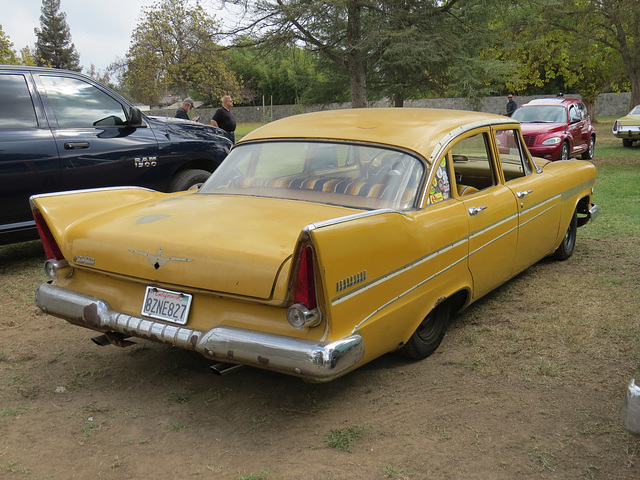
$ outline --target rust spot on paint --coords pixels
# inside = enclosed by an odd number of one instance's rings
[[[258,356],[258,360],[260,364],[264,365],[268,365],[269,361],[269,359],[267,358],[261,357],[263,356]]]
[[[190,342],[193,347],[196,347],[198,343],[199,339],[198,335],[192,335],[190,339]]]
[[[230,350],[228,351],[227,352],[227,357],[232,358],[234,357],[234,351]]]

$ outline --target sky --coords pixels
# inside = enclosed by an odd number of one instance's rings
[[[80,56],[80,64],[86,73],[92,63],[99,71],[103,71],[118,57],[123,59],[128,49],[132,33],[137,25],[144,7],[153,5],[158,0],[60,0],[60,12],[65,13],[72,40]],[[0,0],[0,25],[13,44],[13,49],[19,53],[20,49],[26,46],[33,47],[36,41],[34,28],[40,28],[41,0]],[[231,15],[227,12],[219,10],[219,1],[202,1],[202,4],[214,18],[220,20]]]

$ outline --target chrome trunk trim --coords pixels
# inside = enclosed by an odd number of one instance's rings
[[[64,319],[73,324],[103,332],[115,332],[196,351],[208,358],[223,362],[242,364],[293,375],[313,382],[326,382],[334,379],[353,369],[363,357],[365,349],[362,337],[356,334],[331,342],[314,341],[221,325],[205,331],[124,314],[115,310],[103,299],[70,290],[47,283],[40,285],[36,292],[36,305],[44,312]]]

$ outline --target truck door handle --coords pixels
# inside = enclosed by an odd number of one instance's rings
[[[532,191],[534,190],[527,190],[525,191],[519,191],[517,192],[517,196],[520,200],[521,199],[534,192]]]
[[[86,149],[90,147],[90,143],[88,142],[65,142],[63,147],[67,150]]]
[[[481,212],[482,211],[488,208],[487,206],[482,206],[480,207],[473,207],[468,209],[469,215],[474,216]]]

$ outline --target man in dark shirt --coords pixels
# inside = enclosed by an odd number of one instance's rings
[[[191,98],[185,98],[182,103],[181,107],[178,108],[174,117],[189,120],[188,112],[195,106]],[[194,117],[193,121],[198,121],[200,117]]]
[[[221,98],[222,103],[222,107],[216,111],[211,121],[211,125],[221,128],[226,132],[228,138],[235,144],[235,137],[236,121],[229,109],[233,106],[233,102],[230,96],[227,95]]]
[[[513,95],[509,93],[508,98],[508,102],[506,105],[506,116],[507,116],[511,117],[512,115],[518,107],[518,105],[513,99]]]

